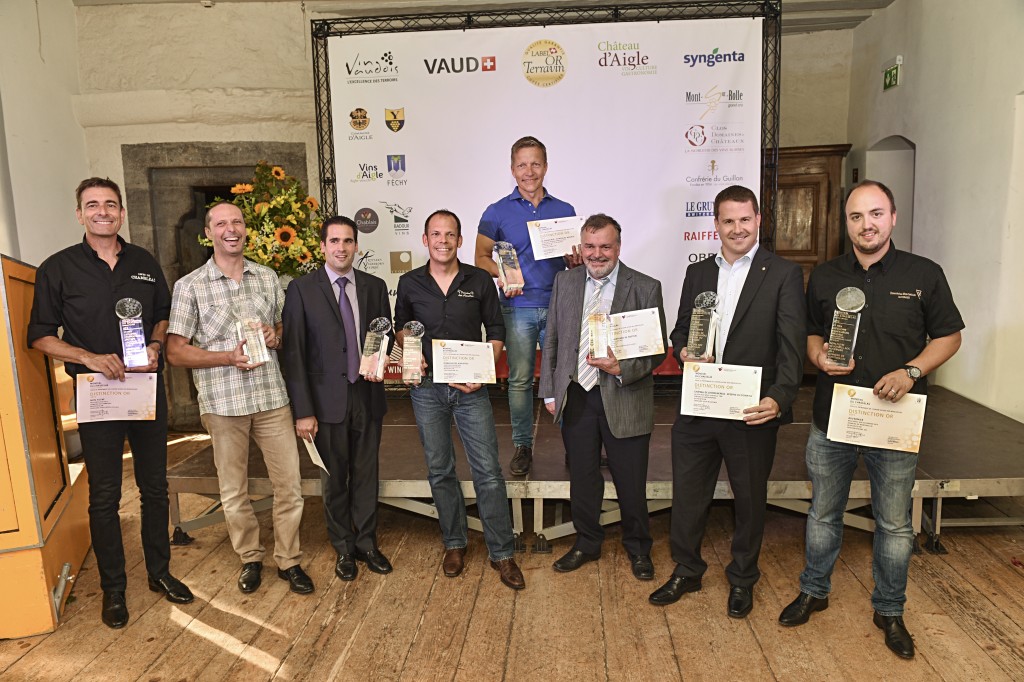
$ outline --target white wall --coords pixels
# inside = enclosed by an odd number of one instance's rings
[[[780,146],[801,146],[843,144],[847,142],[847,127],[850,91],[850,71],[853,42],[853,30],[844,30],[783,36],[781,51],[781,85]]]
[[[1022,332],[1020,294],[1023,283],[1020,248],[1022,135],[1015,100],[1024,89],[1024,4],[1016,0],[990,0],[986,3],[928,2],[921,0],[898,0],[853,30],[849,139],[858,154],[890,135],[901,135],[916,144],[914,251],[935,260],[944,268],[967,326],[962,350],[938,373],[936,382],[1019,420],[1024,420],[1024,404],[1018,387],[1024,383],[1024,365],[1017,360]],[[902,85],[883,94],[881,72],[886,63],[898,54],[904,57]]]
[[[82,92],[73,103],[84,130],[91,170],[123,181],[122,144],[169,142],[220,142],[243,141],[301,142],[307,145],[307,174],[311,193],[319,197],[319,186],[309,20],[300,2],[248,3],[218,3],[210,10],[196,3],[89,6],[78,7],[78,39]],[[128,233],[131,225],[131,206],[128,206]]]
[[[5,136],[14,217],[21,260],[37,265],[58,247],[68,245],[81,238],[82,229],[74,217],[75,200],[73,190],[89,171],[83,133],[72,111],[72,98],[78,90],[78,70],[75,13],[71,0],[49,0],[37,3],[32,0],[4,0],[0,5],[0,44],[3,50],[0,60],[0,94],[3,100],[2,132]]]

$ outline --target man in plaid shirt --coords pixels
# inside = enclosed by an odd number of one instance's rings
[[[262,452],[274,491],[273,513],[275,540],[274,556],[280,578],[288,580],[292,591],[303,594],[314,591],[313,583],[299,564],[301,557],[299,534],[303,503],[300,487],[299,459],[289,402],[276,354],[281,347],[281,322],[284,294],[273,270],[245,259],[246,226],[240,208],[223,201],[207,210],[204,233],[213,241],[214,255],[207,263],[179,280],[174,286],[166,354],[170,364],[192,368],[203,423],[211,437],[225,519],[232,544],[243,564],[237,587],[248,594],[260,587],[264,548],[259,542],[259,526],[248,494],[248,462],[250,437],[254,439]],[[251,362],[244,341],[239,341],[233,304],[241,297],[246,297],[260,320],[270,359],[263,363]]]

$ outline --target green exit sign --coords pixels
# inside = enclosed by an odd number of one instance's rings
[[[900,69],[901,65],[897,63],[885,69],[883,77],[883,91],[886,91],[899,85],[900,81]]]

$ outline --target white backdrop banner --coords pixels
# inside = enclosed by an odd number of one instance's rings
[[[427,260],[421,239],[424,219],[437,208],[448,208],[460,216],[464,241],[458,256],[472,264],[477,228],[483,209],[515,188],[510,169],[510,147],[517,138],[532,134],[547,145],[549,166],[545,186],[552,195],[572,204],[580,216],[606,212],[622,224],[622,261],[662,281],[668,325],[673,325],[686,265],[715,254],[719,248],[712,215],[714,194],[730,184],[742,184],[760,194],[762,23],[761,18],[623,23],[357,35],[330,38],[328,47],[339,212],[355,219],[360,228],[357,267],[385,278],[394,294],[398,276]]]

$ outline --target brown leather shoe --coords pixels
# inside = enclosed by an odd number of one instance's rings
[[[495,562],[495,560],[490,562],[491,567],[499,571],[501,582],[511,589],[520,590],[526,588],[524,575],[512,557]]]
[[[464,557],[466,552],[466,548],[452,548],[445,551],[442,564],[444,574],[448,577],[457,577],[463,571],[464,565]]]

